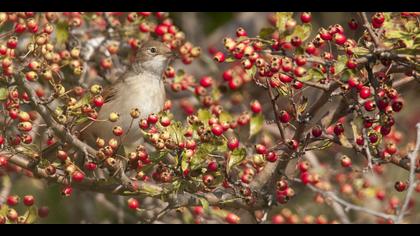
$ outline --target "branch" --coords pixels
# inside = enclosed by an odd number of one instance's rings
[[[406,213],[412,195],[416,186],[416,179],[415,181],[416,175],[415,171],[416,169],[416,163],[417,155],[420,149],[420,123],[416,124],[417,130],[417,139],[416,144],[414,149],[408,156],[410,160],[410,164],[409,183],[409,187],[407,191],[403,205],[395,221],[395,223],[400,223],[403,219]]]
[[[285,141],[285,136],[284,129],[280,120],[280,112],[278,106],[276,102],[276,98],[272,90],[272,87],[270,86],[268,76],[266,79],[266,83],[267,85],[270,98],[271,102],[274,112],[276,124],[278,128],[283,142]]]
[[[395,220],[395,216],[393,215],[387,214],[380,212],[364,207],[358,206],[348,202],[345,200],[337,196],[337,194],[331,191],[324,191],[315,187],[311,185],[306,185],[309,189],[324,196],[326,198],[328,198],[344,206],[346,211],[348,210],[352,210],[362,212],[378,217],[385,219],[388,219]],[[297,182],[301,183],[301,179],[292,179],[296,182]]]
[[[367,29],[369,33],[372,38],[373,42],[378,49],[380,45],[380,44],[379,40],[372,27],[367,17],[367,16],[366,12],[362,12],[359,14],[361,14],[363,22],[363,26]]]

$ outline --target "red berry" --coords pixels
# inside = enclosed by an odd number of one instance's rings
[[[284,123],[288,123],[291,119],[291,118],[290,114],[286,111],[283,110],[281,111],[280,112],[279,118],[280,122]]]
[[[319,34],[321,38],[322,39],[327,41],[332,40],[332,36],[325,28],[321,28]]]
[[[164,127],[167,127],[171,125],[171,119],[167,116],[162,116],[160,120],[160,124]]]
[[[224,130],[222,126],[218,124],[213,124],[211,130],[213,134],[217,136],[221,136],[223,134]]]
[[[392,110],[396,112],[398,112],[402,110],[403,106],[403,102],[399,100],[395,100],[393,101],[392,102]]]
[[[225,61],[225,55],[221,52],[217,52],[216,54],[215,52],[213,59],[217,62],[221,63]]]
[[[0,145],[3,145],[4,143],[4,138],[1,134],[0,136]]]
[[[349,167],[353,166],[352,165],[352,160],[347,156],[343,156],[341,159],[341,165],[346,168]]]
[[[262,107],[259,101],[255,100],[256,101],[251,102],[251,104],[250,104],[252,112],[256,113],[260,113],[262,111]]]
[[[229,69],[229,70],[224,71],[223,75],[223,79],[226,81],[231,81],[233,78],[233,70]]]
[[[300,18],[302,22],[303,23],[307,23],[311,22],[311,13],[309,12],[302,12],[300,16]]]
[[[138,200],[134,198],[129,198],[127,201],[128,207],[133,210],[137,210],[138,209],[140,205]]]
[[[311,132],[314,137],[320,137],[322,134],[322,130],[320,126],[317,126],[313,127]]]
[[[366,86],[364,86],[360,89],[359,94],[360,98],[365,99],[369,98],[371,95],[371,91],[370,87]]]
[[[261,144],[257,144],[256,147],[256,151],[258,154],[262,154],[263,155],[267,153],[267,149],[266,146]]]
[[[0,168],[5,167],[6,167],[8,163],[8,159],[4,156],[0,156]]]
[[[228,213],[226,217],[225,218],[226,222],[228,222],[230,224],[238,224],[240,220],[239,216],[236,215],[232,213]]]
[[[334,131],[335,135],[339,136],[340,135],[344,132],[344,128],[342,123],[337,123],[334,127]]]
[[[355,19],[351,19],[348,23],[349,28],[352,30],[356,30],[358,27],[358,23]]]
[[[280,74],[279,77],[280,81],[284,83],[288,83],[292,82],[293,78],[289,76],[284,74]]]
[[[370,100],[368,102],[367,100],[364,104],[364,108],[367,110],[365,111],[371,111],[375,110],[376,106],[374,101]]]
[[[218,169],[218,163],[215,161],[211,161],[208,165],[207,167],[208,171],[213,172],[217,171]]]
[[[158,122],[159,118],[156,114],[150,114],[147,119],[147,122],[150,124],[156,124]]]
[[[229,150],[234,150],[238,148],[239,146],[239,140],[237,138],[233,137],[228,140],[228,145],[227,143]]]
[[[362,137],[361,135],[356,138],[356,143],[357,145],[362,146],[364,145],[364,140],[363,135]]]
[[[198,216],[203,215],[204,213],[204,208],[201,206],[195,206],[193,210],[194,214]]]
[[[339,45],[343,45],[346,42],[347,38],[346,39],[345,35],[338,33],[336,35],[335,33],[334,40],[335,38],[335,43]]]
[[[82,182],[84,180],[85,176],[82,172],[78,171],[75,171],[72,175],[72,180],[75,182]]]
[[[401,192],[402,192],[406,190],[408,186],[406,182],[398,181],[397,181],[394,186],[396,191]]]
[[[347,68],[351,69],[355,69],[357,67],[357,63],[356,59],[352,58],[350,58],[346,63]]]
[[[90,171],[92,171],[96,170],[97,166],[96,163],[92,162],[88,162],[85,164],[85,168]]]
[[[270,162],[276,162],[278,158],[278,156],[275,152],[271,151],[267,153],[266,156],[266,160]]]
[[[208,175],[204,175],[202,178],[203,183],[207,186],[209,186],[213,184],[214,178],[212,175],[206,174]]]
[[[299,167],[300,172],[307,172],[309,170],[310,166],[308,162],[307,161],[303,161],[298,164],[298,169]]]
[[[271,220],[272,224],[281,224],[285,223],[285,220],[283,216],[279,214],[275,215],[274,215]]]
[[[16,206],[19,202],[19,197],[16,195],[12,195],[14,196],[8,196],[6,201],[7,203],[7,205],[12,206]]]
[[[370,143],[374,144],[375,143],[379,140],[377,139],[379,139],[377,134],[375,133],[371,133],[368,138],[369,138]]]
[[[302,43],[302,41],[300,37],[296,36],[294,36],[291,40],[291,44],[295,47],[299,47]]]
[[[34,196],[30,195],[26,195],[28,196],[24,196],[23,201],[23,203],[27,206],[32,206],[34,204],[35,200]]]
[[[123,128],[119,126],[115,126],[112,131],[114,132],[112,133],[116,136],[121,136],[125,133],[124,132]]]
[[[306,74],[306,69],[303,67],[297,66],[299,67],[295,67],[293,71],[295,76],[300,77],[301,77]]]
[[[43,206],[39,208],[38,211],[38,216],[42,218],[44,218],[48,216],[49,212],[49,208],[45,206]]]
[[[209,76],[205,76],[201,78],[200,81],[200,85],[206,88],[211,87],[213,84],[213,78]]]
[[[238,37],[240,37],[247,36],[247,32],[241,27],[239,27],[236,31],[237,38]]]

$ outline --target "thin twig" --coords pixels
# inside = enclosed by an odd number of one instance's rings
[[[401,209],[395,221],[395,223],[400,223],[403,219],[405,215],[409,205],[410,200],[415,188],[416,188],[416,172],[415,174],[416,167],[416,163],[417,155],[420,149],[420,123],[416,124],[417,130],[417,139],[416,144],[414,150],[407,156],[410,160],[409,186],[405,198],[405,199]]]

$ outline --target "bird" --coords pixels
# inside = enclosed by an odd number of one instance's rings
[[[171,49],[165,44],[157,40],[149,39],[140,46],[136,53],[133,63],[129,65],[127,70],[112,84],[104,88],[102,94],[104,101],[103,106],[99,109],[97,119],[87,123],[79,124],[76,128],[77,135],[80,140],[92,147],[96,147],[96,141],[99,137],[104,140],[109,140],[116,137],[113,132],[114,126],[119,126],[125,131],[125,135],[121,144],[126,152],[131,151],[144,142],[142,134],[133,123],[133,119],[130,113],[133,109],[137,109],[139,113],[139,119],[143,119],[152,114],[157,114],[162,111],[166,100],[166,95],[163,76],[165,70],[170,62],[175,56]],[[48,157],[59,149],[61,145],[57,143],[42,150],[42,157]],[[120,115],[116,122],[107,121],[111,113],[116,113]]]
[[[116,83],[110,85],[104,89],[102,94],[105,102],[98,112],[98,121],[94,121],[83,129],[79,135],[80,139],[86,143],[92,146],[98,138],[109,140],[115,137],[112,129],[116,126],[121,126],[125,133],[123,145],[126,150],[133,149],[143,141],[142,137],[142,133],[135,129],[136,127],[132,123],[133,119],[129,113],[134,109],[138,109],[140,119],[145,118],[152,114],[156,114],[163,110],[164,104],[166,100],[166,96],[164,84],[163,74],[174,54],[170,48],[165,44],[159,41],[153,40],[148,40],[138,48],[134,62],[129,66],[127,71],[118,79]],[[116,113],[120,115],[116,122],[102,122],[107,119],[111,113]]]

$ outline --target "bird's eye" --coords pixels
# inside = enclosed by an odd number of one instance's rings
[[[149,51],[154,54],[158,51],[157,50],[155,47],[151,47],[150,49],[149,47]]]

